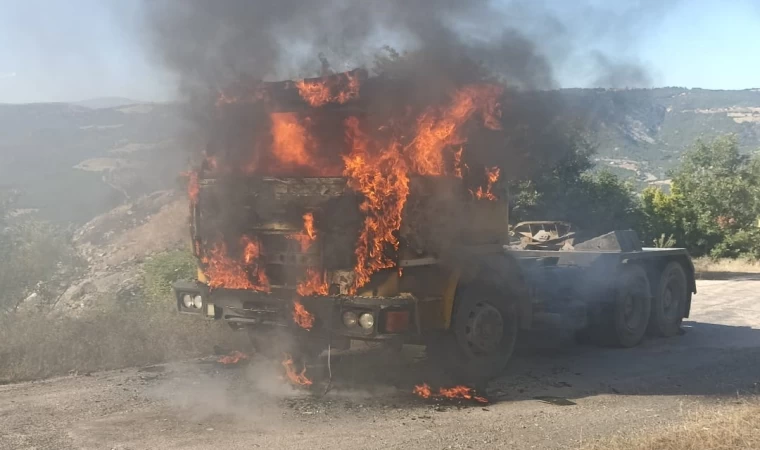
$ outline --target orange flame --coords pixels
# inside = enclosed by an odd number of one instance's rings
[[[497,199],[496,195],[492,193],[492,189],[494,184],[499,180],[500,174],[500,169],[497,167],[492,167],[490,168],[486,168],[485,171],[487,182],[487,186],[485,190],[480,186],[476,192],[472,194],[478,199],[485,199],[493,201]]]
[[[462,170],[464,166],[465,170],[467,167],[465,163],[463,166],[462,157],[464,148],[460,146],[459,150],[454,153],[454,176],[461,179],[463,176]]]
[[[308,251],[312,244],[316,239],[316,232],[314,228],[314,219],[313,214],[309,212],[303,215],[302,217],[304,221],[304,227],[303,232],[287,236],[289,238],[299,242],[301,252],[305,252]]]
[[[272,150],[273,154],[280,164],[282,169],[292,169],[300,167],[309,167],[314,165],[309,151],[313,148],[313,143],[304,125],[295,113],[270,113],[272,139],[273,137]]]
[[[243,236],[240,241],[243,251],[239,261],[231,258],[228,254],[226,245],[223,241],[218,243],[203,257],[202,261],[206,266],[205,274],[209,280],[209,287],[214,288],[224,287],[230,289],[251,289],[259,291],[269,292],[269,282],[263,268],[258,266],[257,261],[259,257],[259,245],[257,241],[247,236]],[[253,277],[257,282],[250,281]]]
[[[430,386],[426,383],[421,384],[423,385],[416,385],[413,391],[414,394],[426,399],[431,397],[432,396],[432,392]]]
[[[499,129],[501,86],[489,84],[465,85],[452,92],[448,104],[430,107],[404,121],[391,121],[380,127],[384,137],[380,140],[361,129],[358,117],[350,117],[344,121],[345,136],[349,151],[343,157],[342,175],[347,178],[349,187],[363,196],[360,211],[364,217],[354,251],[356,257],[353,292],[370,281],[371,275],[381,270],[396,267],[395,254],[399,247],[398,233],[401,226],[403,210],[409,194],[410,175],[451,175],[461,178],[467,167],[462,161],[464,146],[473,117],[479,118],[483,128]],[[310,120],[294,113],[270,113],[271,143],[268,134],[254,142],[254,158],[242,168],[245,173],[252,173],[266,170],[269,174],[307,169],[310,175],[336,174],[336,167],[323,167],[317,137],[310,134]],[[216,286],[251,288],[268,291],[269,285],[264,272],[257,264],[258,246],[254,256],[244,256],[242,261],[231,261],[223,244],[212,249],[208,262],[208,276]],[[313,107],[334,103],[344,103],[359,97],[360,79],[357,73],[346,73],[337,76],[315,80],[303,80],[293,83],[304,101]],[[308,268],[305,277],[296,289],[299,295],[327,295],[326,274],[315,268]],[[304,231],[290,237],[300,242],[301,252],[306,252],[316,239],[313,217],[310,212],[304,217]],[[491,173],[487,172],[488,186],[472,193],[476,197],[496,199],[490,190],[500,174],[494,167],[495,179],[491,181]],[[217,104],[237,102],[241,99],[221,92]],[[249,99],[267,100],[267,96],[260,92],[264,88],[247,95]],[[404,128],[404,123],[412,123],[411,130]]]
[[[299,296],[322,295],[328,295],[328,285],[325,279],[325,274],[319,272],[315,269],[310,267],[306,269],[305,279],[298,284],[297,288],[297,292]],[[304,226],[303,232],[289,237],[296,240],[300,243],[301,251],[304,252],[308,251],[311,246],[316,239],[317,235],[314,226],[314,218],[312,213],[303,214]]]
[[[314,227],[314,218],[312,213],[307,213],[302,216],[304,223],[304,233],[312,240],[316,239],[316,233]]]
[[[489,403],[488,399],[475,395],[473,389],[460,385],[450,388],[439,388],[438,392],[435,394],[427,383],[422,383],[424,384],[415,386],[413,393],[422,398],[438,398],[461,399],[474,400],[480,403]]]
[[[360,130],[358,119],[354,117],[346,119],[347,140],[351,146],[351,153],[344,158],[345,167],[344,174],[348,179],[349,186],[365,196],[360,208],[365,217],[355,252],[357,258],[354,284],[355,288],[361,287],[369,281],[371,275],[379,270],[395,266],[395,261],[386,254],[387,247],[398,250],[399,242],[395,232],[400,229],[403,209],[409,192],[407,166],[402,157],[398,143],[394,141],[388,147],[371,152],[369,138]]]
[[[299,300],[294,301],[293,320],[302,328],[309,330],[313,327],[315,319],[313,315],[307,311]]]
[[[197,205],[200,192],[199,175],[197,171],[191,171],[184,174],[188,176],[188,196],[190,200],[192,205]]]
[[[342,104],[359,96],[360,82],[357,75],[350,73],[345,73],[340,76],[339,81],[335,82],[334,79],[318,80],[303,80],[296,82],[296,86],[302,98],[313,107],[319,107],[329,103],[335,103]]]
[[[245,360],[249,359],[248,355],[237,350],[232,352],[228,355],[220,357],[217,361],[219,363],[226,364],[224,365],[231,364],[235,364],[241,361],[241,360]]]
[[[444,149],[450,146],[463,144],[467,140],[463,133],[463,126],[476,112],[480,112],[486,127],[497,130],[500,125],[498,120],[499,112],[498,97],[502,91],[501,87],[494,85],[469,85],[457,90],[453,95],[449,107],[429,108],[418,118],[415,139],[406,149],[411,161],[412,170],[421,175],[440,175],[445,173],[444,156]]]
[[[297,287],[297,291],[298,295],[303,296],[321,295],[322,296],[328,295],[329,287],[325,279],[325,275],[312,268],[308,268],[306,271],[306,278]]]
[[[312,381],[306,376],[306,369],[305,365],[300,373],[295,370],[293,363],[293,359],[289,354],[285,354],[284,357],[285,358],[282,362],[282,366],[285,368],[286,374],[289,380],[294,384],[304,386],[308,386],[312,385]]]

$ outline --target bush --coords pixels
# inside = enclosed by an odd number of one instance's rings
[[[0,297],[0,312],[15,309],[32,290],[46,290],[46,284],[54,282],[57,272],[70,272],[80,266],[81,262],[75,252],[65,231],[47,223],[31,220],[7,222],[5,227],[0,229],[0,284],[3,288]]]
[[[710,142],[697,141],[693,147],[684,154],[682,165],[673,172],[671,192],[667,194],[655,188],[647,188],[642,195],[642,212],[643,218],[641,230],[645,241],[651,241],[664,233],[673,236],[680,246],[685,246],[694,256],[733,257],[746,256],[754,258],[760,257],[760,233],[757,227],[757,219],[760,214],[760,160],[740,154],[736,137],[726,136]]]
[[[194,256],[189,251],[183,250],[177,250],[154,256],[144,264],[144,290],[150,300],[155,301],[160,301],[165,299],[171,295],[171,285],[178,280],[185,279],[194,279],[196,276],[197,266],[197,262]]]

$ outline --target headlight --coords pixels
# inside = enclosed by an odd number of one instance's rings
[[[199,295],[195,296],[195,297],[193,301],[193,306],[197,309],[201,309],[202,307],[202,297]]]
[[[190,308],[194,306],[194,301],[193,297],[189,294],[185,294],[183,297],[183,304],[185,308]]]
[[[374,323],[374,318],[372,314],[368,313],[363,313],[359,318],[359,323],[363,329],[370,329],[373,327]]]
[[[349,311],[343,313],[342,318],[344,325],[349,328],[356,327],[358,318],[356,313]]]

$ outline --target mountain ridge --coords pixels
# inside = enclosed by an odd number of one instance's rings
[[[182,118],[181,105],[174,103],[132,103],[95,109],[80,104],[74,103],[0,104],[0,185],[21,191],[19,208],[40,210],[45,218],[82,223],[129,200],[154,191],[176,187],[179,174],[185,167],[188,155],[178,137],[188,125]],[[537,95],[558,95],[566,110],[589,129],[597,152],[595,156],[598,169],[607,169],[624,178],[634,181],[639,188],[651,183],[667,183],[667,171],[676,166],[683,151],[699,137],[707,139],[727,133],[736,134],[743,152],[749,153],[760,148],[760,89],[730,90],[711,90],[694,88],[664,87],[651,89],[588,89],[574,88],[541,92]]]

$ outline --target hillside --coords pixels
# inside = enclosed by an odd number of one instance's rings
[[[581,111],[598,142],[598,162],[600,167],[612,167],[612,171],[622,176],[634,176],[643,181],[652,181],[664,178],[668,169],[677,164],[680,154],[699,137],[709,138],[720,134],[733,133],[737,135],[743,150],[749,152],[760,149],[760,89],[736,91],[672,88],[625,90],[577,89],[562,90],[562,94],[572,110]]]
[[[122,97],[100,97],[96,98],[93,98],[72,103],[77,106],[81,106],[93,109],[112,108],[142,103],[144,102]]]
[[[168,104],[137,104],[100,108],[85,107],[80,104],[53,103],[49,104],[0,105],[0,188],[14,188],[21,192],[19,208],[39,211],[41,217],[57,221],[83,223],[126,202],[158,190],[176,187],[178,175],[185,167],[187,155],[178,141],[182,125],[178,106]],[[743,150],[748,152],[760,148],[760,90],[725,91],[673,88],[628,90],[568,89],[540,95],[551,95],[559,93],[574,117],[582,120],[591,131],[598,146],[597,164],[625,178],[637,179],[638,186],[666,178],[666,171],[677,163],[680,153],[697,138],[735,132],[739,137]],[[125,103],[129,99],[115,99]]]
[[[97,109],[62,103],[45,104],[0,105],[0,188],[11,188],[20,191],[19,208],[38,211],[41,217],[57,221],[82,223],[129,200],[151,192],[176,186],[177,176],[184,164],[185,154],[176,141],[181,125],[177,106],[156,104],[143,104]]]

